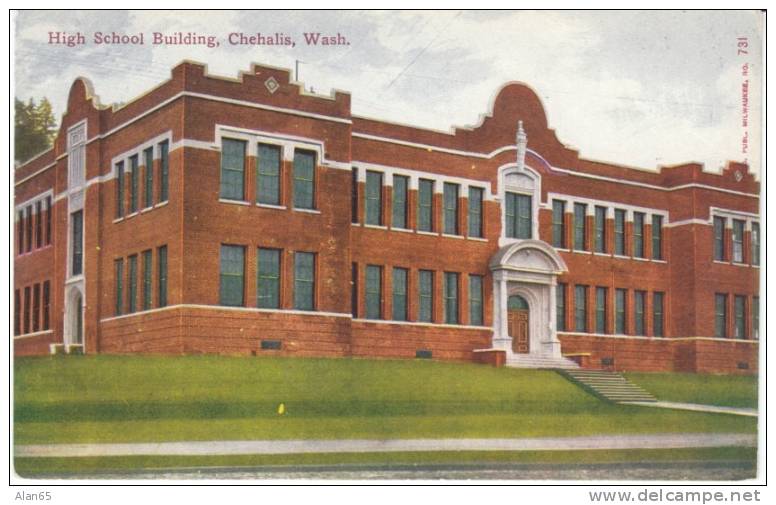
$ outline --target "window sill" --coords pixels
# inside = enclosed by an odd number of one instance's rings
[[[219,202],[221,203],[238,205],[249,206],[249,202],[241,200],[233,200],[229,199],[219,198]]]
[[[467,240],[469,240],[481,242],[488,242],[488,239],[480,237],[466,237]]]
[[[439,236],[439,233],[431,231],[424,231],[418,230],[416,233],[420,235],[435,236]]]
[[[461,235],[447,234],[444,233],[440,236],[448,238],[460,239],[463,240],[464,238],[465,237]]]
[[[321,214],[321,211],[317,209],[294,208],[293,208],[294,211],[306,213],[311,214]]]
[[[165,201],[158,203],[154,205],[154,208],[159,208],[168,205],[169,201],[170,200],[165,200]]]
[[[383,225],[365,224],[362,226],[365,228],[379,229],[383,230],[387,230],[388,229],[387,226]]]
[[[409,233],[411,234],[415,232],[411,229],[405,228],[395,228],[393,227],[389,230],[393,231],[405,233]]]
[[[287,210],[286,206],[277,205],[264,203],[256,203],[256,206],[260,208],[264,208],[278,210]]]

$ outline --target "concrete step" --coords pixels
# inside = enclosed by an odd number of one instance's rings
[[[506,361],[506,366],[516,368],[531,368],[554,369],[575,369],[580,367],[577,363],[566,358],[558,358],[529,355],[519,355],[515,354],[508,357]]]
[[[602,399],[616,403],[620,403],[633,401],[648,402],[656,402],[655,397],[639,386],[632,383],[619,373],[606,371],[574,369],[558,370],[558,372],[572,382],[584,388]]]

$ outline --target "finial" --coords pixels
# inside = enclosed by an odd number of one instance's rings
[[[521,119],[518,123],[518,130],[516,136],[517,157],[517,161],[518,169],[522,171],[524,168],[524,163],[527,145],[527,136],[523,128],[523,123]]]

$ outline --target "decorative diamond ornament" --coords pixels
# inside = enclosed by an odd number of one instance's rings
[[[273,94],[274,92],[278,90],[280,86],[276,79],[273,77],[269,77],[264,83],[269,92]]]

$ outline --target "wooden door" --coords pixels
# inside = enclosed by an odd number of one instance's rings
[[[512,350],[516,353],[529,353],[530,347],[528,326],[529,318],[529,311],[522,309],[512,309],[508,311],[508,326],[509,334],[512,338]]]

